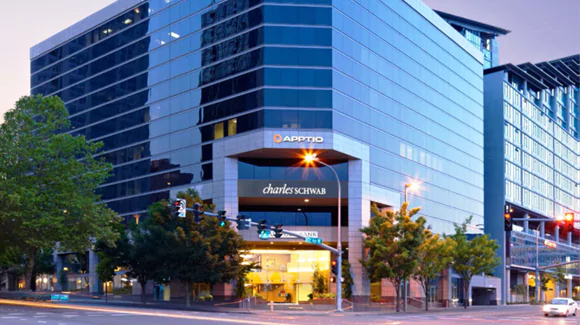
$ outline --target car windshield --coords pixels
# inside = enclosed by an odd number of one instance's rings
[[[550,303],[550,304],[557,305],[567,305],[568,301],[565,299],[553,299]]]

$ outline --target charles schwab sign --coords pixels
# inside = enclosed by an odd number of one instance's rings
[[[306,187],[304,186],[300,187],[296,187],[288,186],[285,182],[283,186],[273,186],[270,182],[267,187],[263,187],[262,193],[266,195],[271,194],[293,195],[291,194],[299,195],[303,195],[322,196],[326,195],[326,187],[320,187],[322,186],[314,187]]]
[[[262,197],[285,198],[299,197],[300,198],[336,198],[338,194],[337,182],[333,181],[288,181],[266,180],[238,180],[238,193],[239,197]],[[341,182],[342,197],[347,198],[347,188],[348,186],[346,182]]]

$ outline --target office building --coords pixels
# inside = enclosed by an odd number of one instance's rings
[[[580,209],[580,163],[579,120],[580,54],[542,63],[506,64],[485,70],[484,84],[485,120],[485,232],[490,234],[501,244],[500,255],[503,264],[495,273],[504,279],[503,296],[508,302],[515,298],[517,286],[536,286],[536,262],[539,267],[580,260],[580,234],[577,227],[571,231],[554,220],[572,212],[578,220]],[[552,281],[542,300],[558,296],[580,297],[580,268],[575,263],[564,269],[569,276],[565,282],[557,285]],[[531,219],[536,221],[515,220],[511,236],[507,239],[504,224],[505,213],[512,219]],[[533,295],[529,297],[525,289],[526,298],[536,299]]]
[[[74,133],[105,144],[102,156],[115,165],[114,174],[100,190],[104,201],[126,219],[143,217],[149,204],[175,196],[177,192],[194,186],[206,200],[233,215],[244,213],[253,218],[284,224],[284,228],[320,237],[331,246],[337,244],[337,185],[332,172],[324,166],[314,171],[298,164],[305,152],[313,152],[336,169],[342,185],[342,243],[352,267],[355,299],[367,300],[371,294],[392,299],[395,293],[388,282],[370,284],[358,261],[363,255],[361,228],[369,222],[371,202],[389,210],[400,207],[406,183],[416,184],[407,194],[411,206],[419,206],[435,232],[451,232],[454,225],[473,215],[473,225],[484,224],[483,54],[420,0],[367,1],[327,0],[172,0],[120,0],[31,48],[31,93],[61,96],[70,114]],[[327,273],[332,255],[291,238],[260,240],[254,230],[241,232],[245,240],[255,248],[248,257],[260,263],[262,270],[251,275],[254,292],[276,301],[289,292],[295,301],[307,300],[314,266]],[[460,282],[455,276],[432,286],[432,300],[463,299]],[[214,296],[231,296],[231,286],[225,284]],[[421,289],[412,284],[411,296],[421,297]]]
[[[505,29],[455,15],[441,11],[435,10],[435,12],[467,39],[473,46],[482,52],[484,60],[484,70],[499,65],[499,46],[497,38],[499,36],[510,34],[510,31]]]

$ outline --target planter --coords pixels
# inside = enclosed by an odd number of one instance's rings
[[[335,303],[335,299],[328,298],[324,298],[322,299],[316,299],[312,300],[312,304],[317,305],[330,305]]]

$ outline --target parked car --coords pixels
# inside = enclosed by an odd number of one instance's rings
[[[578,307],[577,303],[573,300],[568,298],[553,298],[548,304],[544,305],[543,310],[545,316],[554,315],[568,316],[571,315],[576,316],[577,311]]]

